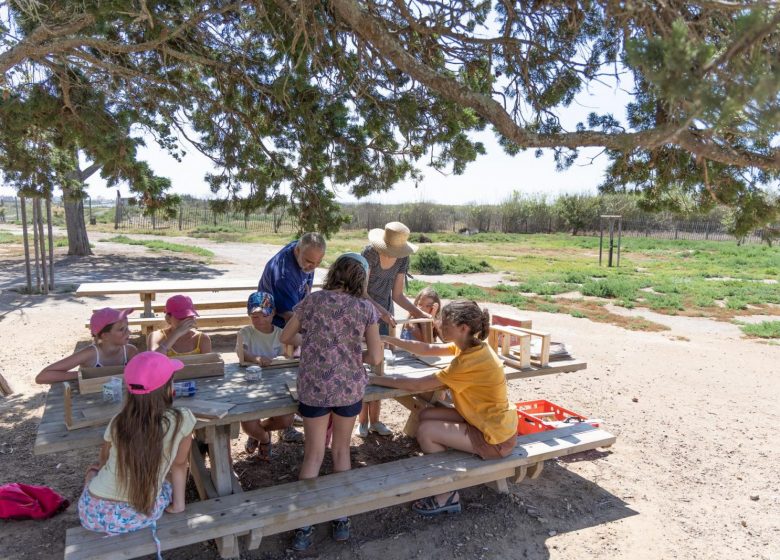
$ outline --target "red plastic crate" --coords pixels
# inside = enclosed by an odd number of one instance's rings
[[[588,422],[598,428],[599,424],[597,420],[590,421],[582,415],[545,400],[535,400],[516,403],[518,418],[517,435],[526,435],[559,428],[573,423]]]

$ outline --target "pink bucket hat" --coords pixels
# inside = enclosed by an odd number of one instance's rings
[[[176,295],[171,297],[166,301],[165,312],[170,314],[177,319],[181,320],[186,318],[199,316],[197,312],[195,311],[193,303],[190,297],[183,295]]]
[[[169,358],[163,354],[157,352],[145,351],[134,356],[126,365],[124,371],[124,380],[129,392],[135,394],[148,394],[165,385],[171,378],[174,372],[181,369],[185,366],[181,361]]]
[[[90,319],[90,330],[93,336],[97,336],[106,326],[122,320],[134,311],[134,309],[116,309],[108,307],[94,311]]]

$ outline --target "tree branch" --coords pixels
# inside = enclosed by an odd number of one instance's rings
[[[651,149],[671,140],[693,153],[724,164],[757,167],[763,169],[780,169],[780,150],[774,150],[770,156],[753,152],[736,150],[705,141],[690,132],[680,132],[675,125],[666,125],[633,133],[609,133],[594,131],[559,133],[535,133],[518,125],[500,104],[491,97],[471,90],[453,78],[443,74],[422,63],[409,54],[395,38],[387,32],[385,24],[361,8],[356,0],[328,0],[333,12],[357,34],[370,44],[380,54],[391,62],[399,69],[424,85],[432,92],[452,102],[472,108],[482,117],[492,123],[500,134],[521,148],[561,148],[602,147],[623,152],[636,148]]]

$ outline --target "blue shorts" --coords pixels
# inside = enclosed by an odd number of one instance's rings
[[[363,406],[362,399],[353,404],[345,406],[325,407],[308,405],[302,402],[299,402],[298,411],[301,416],[305,418],[316,418],[324,416],[332,412],[333,413],[342,417],[350,417],[357,416]]]

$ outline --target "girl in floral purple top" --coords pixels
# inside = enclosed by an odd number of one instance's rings
[[[340,256],[330,267],[321,291],[311,293],[293,308],[294,313],[282,332],[281,342],[288,345],[300,331],[302,336],[301,354],[297,385],[299,398],[299,413],[303,418],[305,438],[303,462],[298,479],[317,478],[324,457],[328,425],[332,423],[332,444],[333,472],[350,470],[350,440],[356,417],[360,411],[368,378],[363,363],[379,364],[384,357],[379,334],[377,310],[367,296],[368,264],[364,257],[356,253],[347,253]],[[292,548],[304,551],[312,543],[313,529],[311,526],[296,530]],[[349,539],[349,519],[343,518],[333,522],[333,535],[336,540]],[[367,350],[362,352],[362,343],[365,339]]]

